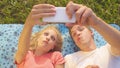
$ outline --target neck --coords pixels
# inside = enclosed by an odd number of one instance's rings
[[[89,42],[81,46],[86,46],[82,49],[81,50],[86,52],[95,50],[96,48],[96,46],[94,40],[90,40]]]
[[[41,56],[42,55],[46,53],[36,49],[34,52],[34,55],[37,56]]]

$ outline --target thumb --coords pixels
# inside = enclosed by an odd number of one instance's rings
[[[67,14],[69,19],[71,19],[74,12],[73,6],[72,8],[73,2],[71,1],[67,4],[66,9],[66,14]]]
[[[71,28],[77,23],[66,23],[65,26],[69,28]]]
[[[99,66],[97,65],[93,65],[92,68],[99,68]]]

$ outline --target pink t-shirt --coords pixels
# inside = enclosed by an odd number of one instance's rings
[[[65,62],[63,57],[61,53],[57,51],[48,53],[41,56],[34,56],[33,52],[29,51],[28,52],[25,59],[22,63],[18,64],[17,63],[17,68],[54,68],[54,65],[59,64],[63,64]]]

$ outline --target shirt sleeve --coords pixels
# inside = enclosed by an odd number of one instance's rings
[[[52,60],[53,64],[63,64],[65,61],[62,54],[59,52],[53,52],[52,56]]]

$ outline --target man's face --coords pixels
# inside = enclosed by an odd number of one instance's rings
[[[74,25],[71,30],[71,34],[73,39],[78,47],[81,49],[85,47],[87,47],[83,45],[89,44],[91,39],[92,39],[92,33],[88,28],[84,26]]]

